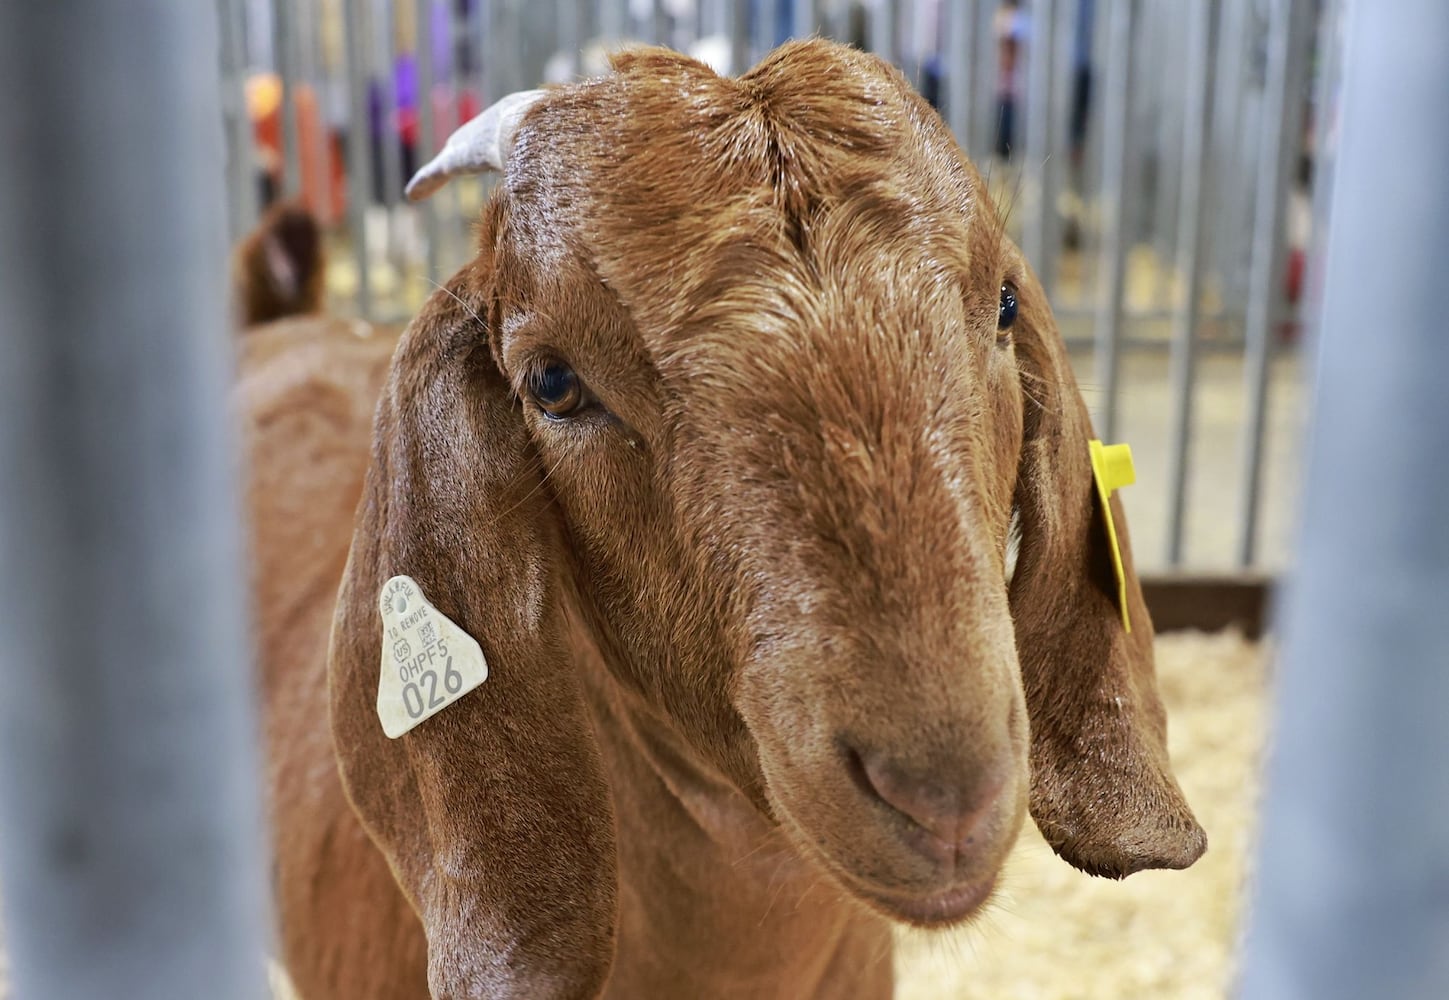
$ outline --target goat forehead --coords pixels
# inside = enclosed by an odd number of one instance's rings
[[[967,230],[974,214],[974,177],[938,124],[887,71],[864,55],[818,46],[801,46],[738,80],[719,78],[702,66],[659,52],[640,58],[613,77],[554,95],[521,136],[509,170],[517,233],[539,247],[541,260],[567,243],[626,304],[642,330],[665,334],[683,327],[692,314],[751,280],[764,278],[799,305],[818,289],[820,273],[873,272],[882,261],[927,250],[932,261],[964,269]]]

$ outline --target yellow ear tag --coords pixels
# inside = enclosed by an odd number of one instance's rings
[[[1130,446],[1126,444],[1104,445],[1100,440],[1092,439],[1089,444],[1095,483],[1106,528],[1117,585],[1117,595],[1125,632],[1131,631],[1127,600],[1127,585],[1116,531],[1109,499],[1112,492],[1122,487],[1135,484],[1135,471]]]

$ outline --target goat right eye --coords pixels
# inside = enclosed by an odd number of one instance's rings
[[[580,408],[584,400],[584,386],[572,368],[563,363],[555,362],[536,369],[528,378],[527,387],[529,394],[548,418],[562,419],[572,415]]]

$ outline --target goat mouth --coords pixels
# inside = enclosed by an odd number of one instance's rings
[[[981,910],[990,900],[996,889],[997,877],[992,875],[979,881],[924,895],[911,895],[866,888],[857,885],[857,892],[874,906],[894,918],[922,928],[938,928],[962,922]]]

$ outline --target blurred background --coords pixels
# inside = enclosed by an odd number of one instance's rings
[[[611,48],[649,42],[691,52],[723,73],[740,72],[787,38],[822,34],[878,53],[895,63],[944,116],[987,179],[1012,231],[1048,289],[1103,438],[1128,440],[1137,450],[1141,488],[1130,494],[1137,559],[1146,568],[1281,570],[1287,563],[1305,414],[1300,386],[1305,264],[1313,235],[1316,144],[1335,86],[1333,61],[1323,57],[1335,22],[1327,1],[1231,0],[1186,5],[1172,0],[252,0],[222,0],[231,229],[239,237],[277,197],[300,196],[328,228],[331,307],[381,321],[405,318],[472,253],[471,227],[492,179],[462,179],[422,206],[403,200],[402,185],[455,127],[507,92],[605,72]]]
[[[238,243],[275,203],[299,199],[324,227],[326,311],[381,325],[404,322],[473,251],[473,227],[493,179],[463,177],[423,204],[406,203],[402,186],[459,124],[508,92],[605,73],[610,50],[645,42],[689,51],[722,73],[740,73],[785,39],[822,34],[878,53],[898,66],[952,127],[1048,291],[1101,438],[1133,445],[1139,482],[1125,494],[1137,561],[1159,630],[1158,665],[1175,771],[1211,838],[1209,855],[1187,872],[1145,872],[1120,885],[1087,878],[1057,861],[1030,827],[1007,871],[1002,902],[980,924],[954,935],[903,936],[897,964],[901,998],[1150,998],[1443,997],[1446,976],[1405,986],[1370,960],[1413,972],[1415,956],[1449,954],[1442,903],[1449,830],[1449,646],[1442,603],[1449,586],[1449,478],[1438,473],[1449,417],[1429,375],[1449,365],[1434,292],[1449,254],[1442,176],[1449,15],[1441,0],[1406,0],[1404,10],[1350,0],[234,0],[182,5],[144,1],[134,17],[72,5],[0,5],[0,73],[12,98],[0,103],[0,351],[0,558],[10,570],[0,602],[0,863],[15,980],[54,984],[84,964],[92,987],[33,992],[42,997],[103,996],[107,977],[160,978],[162,956],[222,997],[239,996],[265,940],[241,565],[245,564],[221,405],[230,383],[218,229]],[[1279,753],[1267,802],[1258,789],[1271,716]],[[1303,580],[1265,638],[1271,586]],[[1341,137],[1352,80],[1359,96],[1356,140]],[[191,931],[217,952],[183,948]]]

